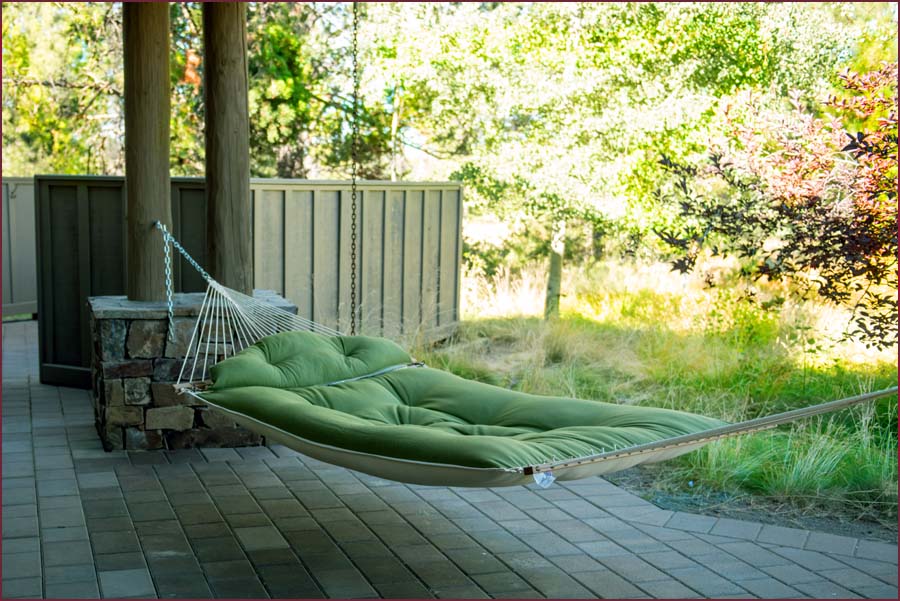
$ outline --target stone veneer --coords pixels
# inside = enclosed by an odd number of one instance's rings
[[[177,393],[174,387],[203,301],[203,293],[175,294],[174,305],[174,340],[169,340],[166,303],[130,301],[124,296],[90,297],[88,301],[91,317],[93,402],[97,429],[106,450],[136,449],[180,449],[194,447],[223,447],[257,445],[263,441],[260,436],[237,425],[219,412],[212,411],[191,396]],[[295,314],[297,308],[271,290],[255,290],[253,296]]]

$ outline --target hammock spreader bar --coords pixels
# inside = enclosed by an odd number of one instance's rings
[[[201,268],[160,222],[156,226],[162,232],[166,249],[166,271],[170,326],[170,335],[174,333],[171,276],[170,243],[204,277],[208,285],[178,379],[179,389],[205,402],[202,395],[209,368],[218,361],[234,354],[269,335],[291,331],[310,331],[329,336],[342,335],[339,331],[283,310],[220,284]],[[638,464],[640,456],[657,455],[663,459],[717,440],[764,430],[805,418],[828,413],[897,393],[897,386],[828,402],[644,444],[579,457],[520,467],[514,470],[526,475],[537,475],[558,470],[574,469],[606,462],[618,463],[633,457]],[[375,373],[357,377],[351,380],[373,377],[406,367],[418,367],[424,364],[415,363],[390,367]],[[325,385],[337,385],[345,381],[336,381]]]

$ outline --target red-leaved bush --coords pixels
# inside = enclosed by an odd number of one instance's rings
[[[658,193],[662,200],[677,203],[681,228],[657,234],[679,251],[673,265],[682,272],[691,269],[701,248],[710,247],[714,254],[730,252],[749,259],[751,276],[793,279],[802,291],[813,291],[823,298],[853,308],[847,334],[882,349],[897,343],[897,63],[888,63],[878,70],[863,74],[847,72],[839,75],[845,92],[824,102],[828,117],[815,116],[795,97],[789,113],[758,109],[747,103],[725,113],[729,142],[722,148],[711,149],[709,164],[699,167],[679,165],[664,157],[662,163],[674,177],[671,187]]]

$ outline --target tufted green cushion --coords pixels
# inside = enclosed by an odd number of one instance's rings
[[[532,395],[471,381],[431,368],[408,368],[350,382],[327,384],[369,374],[411,360],[408,354],[387,339],[360,337],[326,337],[302,331],[274,335],[211,368],[213,387],[202,395],[210,403],[265,423],[304,439],[349,450],[407,460],[484,468],[511,468],[542,464],[558,458],[575,457],[659,440],[724,425],[716,419],[664,409]]]
[[[215,390],[254,386],[262,386],[274,388],[297,388],[333,382],[368,374],[386,367],[411,362],[410,356],[396,344],[386,339],[361,336],[324,336],[310,332],[287,332],[267,337],[236,355],[210,368]]]

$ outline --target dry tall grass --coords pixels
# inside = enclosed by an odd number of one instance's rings
[[[889,386],[897,381],[897,350],[878,351],[839,338],[849,316],[843,309],[793,299],[780,284],[750,290],[733,280],[734,266],[725,262],[704,264],[695,276],[672,273],[667,265],[608,261],[565,273],[560,319],[542,321],[545,273],[537,266],[515,275],[503,271],[490,280],[470,273],[464,279],[462,299],[463,326],[447,345],[422,352],[430,363],[469,377],[533,393],[670,407],[735,421]],[[896,425],[897,397],[766,433],[711,445],[684,458],[662,474],[658,486],[677,486],[689,480],[717,488],[747,490],[766,495],[779,495],[813,507],[841,505],[865,515],[896,516],[897,496]]]

